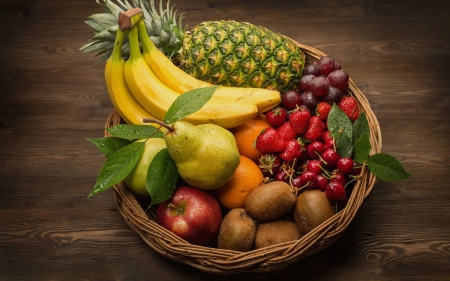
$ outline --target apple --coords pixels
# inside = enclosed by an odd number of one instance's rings
[[[140,159],[136,165],[130,173],[124,180],[125,185],[134,193],[144,197],[149,197],[150,195],[146,188],[146,179],[149,166],[155,156],[158,152],[166,147],[164,139],[160,138],[151,138],[147,140],[138,140],[135,142],[141,142],[146,141],[144,151]]]
[[[157,212],[157,220],[159,224],[183,239],[192,244],[204,246],[209,243],[217,236],[222,220],[222,212],[218,201],[209,193],[203,190],[188,186],[181,186],[175,190],[170,199],[158,205]]]

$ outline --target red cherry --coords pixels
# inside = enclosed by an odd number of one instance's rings
[[[346,157],[338,159],[338,160],[336,164],[339,171],[344,174],[349,174],[353,171],[354,163],[353,159]]]
[[[344,186],[338,182],[332,182],[330,181],[326,187],[325,193],[328,200],[334,202],[334,201],[343,200],[346,198],[346,192]]]
[[[328,148],[322,153],[321,157],[325,163],[328,167],[332,168],[336,167],[336,164],[340,156],[334,149],[330,148]]]
[[[319,141],[313,141],[307,146],[306,150],[307,156],[311,159],[316,159],[323,153],[325,149],[325,145],[323,142]]]
[[[326,189],[327,184],[328,186],[329,180],[327,178],[322,175],[318,175],[317,178],[317,188],[322,191],[325,191]]]
[[[306,171],[300,176],[302,185],[303,186],[307,189],[315,189],[317,186],[317,174],[314,173],[310,171]]]
[[[310,171],[318,175],[319,175],[323,172],[322,167],[322,162],[316,159],[314,159],[309,161],[308,162],[307,167],[307,171]]]

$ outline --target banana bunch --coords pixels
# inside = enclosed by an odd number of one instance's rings
[[[194,78],[177,67],[153,44],[149,37],[144,23],[142,19],[142,11],[138,8],[126,12],[122,12],[119,16],[119,25],[112,54],[105,67],[105,79],[109,95],[116,110],[127,123],[134,124],[144,124],[143,119],[147,118],[163,120],[167,111],[178,96],[188,91],[199,88],[213,86],[208,83]],[[228,129],[238,126],[256,117],[259,112],[264,112],[280,103],[281,99],[278,91],[256,88],[245,88],[220,86],[209,101],[198,111],[182,120],[194,124],[212,123]],[[127,32],[130,44],[130,58],[126,61],[121,57],[121,50],[124,38]]]

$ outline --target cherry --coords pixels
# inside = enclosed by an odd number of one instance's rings
[[[298,176],[294,178],[291,182],[292,187],[296,188],[300,188],[302,186],[302,182],[300,176]]]
[[[332,178],[330,180],[331,183],[333,181],[338,182],[345,186],[347,182],[347,179],[345,175],[341,173],[337,172],[335,172],[332,176]]]
[[[334,151],[335,146],[335,142],[334,138],[330,138],[326,140],[325,143],[325,149],[333,149]]]
[[[346,192],[344,186],[338,182],[334,182],[330,181],[326,187],[325,193],[328,200],[334,202],[334,201],[343,200],[346,198]]]
[[[317,186],[317,174],[314,173],[310,171],[305,171],[300,177],[302,185],[303,186],[307,189],[315,189]]]
[[[314,173],[318,175],[320,175],[322,172],[323,171],[321,165],[322,167],[322,162],[316,159],[315,159],[308,161],[307,167],[307,171],[313,172]]]
[[[275,174],[275,180],[278,181],[284,181],[286,182],[288,178],[288,173],[286,171],[282,170]]]
[[[311,159],[317,159],[324,151],[325,150],[325,146],[323,142],[319,141],[313,141],[307,146],[306,150],[307,156]]]
[[[331,131],[330,131],[326,130],[328,131],[324,131],[322,138],[325,143],[328,139],[332,139],[333,137]]]
[[[361,173],[362,169],[362,165],[358,162],[357,161],[353,161],[353,168],[351,173],[349,174],[356,176],[357,176]]]
[[[344,174],[349,174],[353,171],[354,163],[353,159],[346,157],[338,159],[338,160],[336,164],[338,171]]]
[[[325,163],[328,167],[332,168],[336,167],[336,164],[340,156],[335,150],[331,148],[327,148],[321,155],[321,157]]]
[[[318,175],[317,178],[317,188],[322,191],[325,191],[326,189],[327,184],[328,186],[329,180],[327,178],[322,175]]]

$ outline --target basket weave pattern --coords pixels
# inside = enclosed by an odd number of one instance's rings
[[[243,253],[234,251],[190,244],[159,225],[156,221],[155,207],[145,212],[138,200],[128,188],[121,183],[113,187],[114,198],[118,209],[129,226],[140,235],[145,242],[153,249],[162,255],[175,261],[187,264],[206,272],[221,274],[230,274],[242,272],[266,272],[276,270],[287,266],[305,257],[313,254],[327,247],[342,235],[365,202],[370,194],[376,181],[376,177],[364,166],[360,178],[355,185],[346,207],[306,235],[297,240]],[[356,99],[361,110],[365,112],[371,129],[370,139],[372,147],[371,154],[381,152],[381,134],[378,122],[365,96],[350,78],[349,85],[349,91]],[[304,45],[296,43],[306,56],[306,64],[316,61],[325,54],[317,49]],[[112,111],[106,122],[106,129],[123,122],[116,112]],[[110,135],[105,129],[105,137]]]

